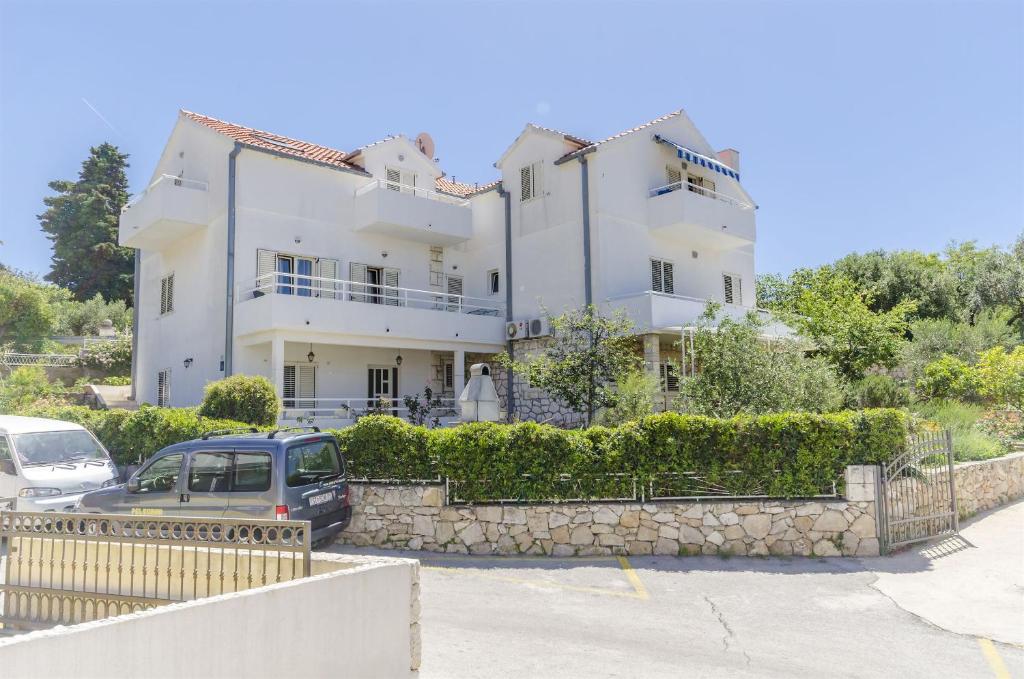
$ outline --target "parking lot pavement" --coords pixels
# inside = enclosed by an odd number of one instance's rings
[[[892,557],[861,559],[670,557],[564,559],[445,556],[405,553],[422,561],[423,677],[725,677],[1024,677],[1024,646],[1003,643],[995,632],[1024,622],[1019,589],[995,606],[991,602],[1012,590],[1022,569],[1009,558],[985,558],[985,554],[1005,549],[1004,541],[1021,540],[1023,502],[976,520],[962,532],[967,546],[957,543],[951,548],[931,546]],[[985,588],[971,588],[972,573],[989,581]],[[976,610],[973,624],[955,611]],[[922,604],[931,590],[937,603]]]

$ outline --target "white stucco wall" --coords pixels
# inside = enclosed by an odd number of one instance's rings
[[[413,560],[317,555],[320,571],[327,571],[330,561],[343,568],[299,580],[231,594],[165,606],[140,613],[69,627],[40,631],[0,640],[0,674],[7,679],[45,677],[172,678],[203,676],[251,678],[306,677],[408,677],[419,664],[419,594],[418,563]]]

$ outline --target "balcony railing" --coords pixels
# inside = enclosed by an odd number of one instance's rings
[[[467,199],[461,198],[426,188],[407,185],[394,181],[377,178],[356,190],[355,195],[360,196],[373,190],[382,189],[405,193],[428,199],[459,206],[468,207],[471,202]]]
[[[262,274],[240,288],[238,300],[252,299],[270,294],[369,303],[387,306],[404,307],[485,316],[504,316],[504,305],[491,299],[480,298],[393,286],[321,277],[279,273]]]
[[[352,419],[372,414],[390,414],[402,417],[408,417],[408,409],[404,405],[403,397],[391,398],[386,397],[374,398],[348,397],[316,397],[312,398],[295,397],[282,399],[281,420],[292,420],[299,419],[312,421],[325,418]],[[451,397],[439,399],[441,405],[431,410],[430,417],[452,417],[458,415],[457,400]]]
[[[149,193],[164,182],[173,183],[174,186],[193,190],[208,191],[208,183],[202,181],[187,179],[172,175],[162,174],[144,190],[133,198],[123,206],[121,212],[123,213],[139,202]]]
[[[654,197],[680,190],[684,188],[695,194],[723,202],[743,210],[750,210],[755,209],[753,205],[710,189],[705,187],[683,181],[681,181],[654,188],[649,190],[649,197]]]

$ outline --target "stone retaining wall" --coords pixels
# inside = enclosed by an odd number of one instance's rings
[[[727,554],[736,555],[870,556],[879,554],[874,503],[874,468],[850,467],[847,472],[847,499],[820,501],[761,500],[722,502],[594,503],[520,505],[447,506],[443,486],[393,486],[355,483],[350,490],[354,511],[351,525],[338,537],[341,542],[361,546],[485,555],[550,555],[554,556]]]
[[[963,463],[955,466],[954,472],[959,514],[961,518],[965,518],[1024,496],[1024,451],[985,461]]]

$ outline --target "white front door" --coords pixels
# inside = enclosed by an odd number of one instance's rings
[[[397,396],[397,368],[391,367],[374,367],[372,366],[368,368],[368,391],[367,396],[369,400],[369,406],[372,408],[382,399],[394,400]]]

